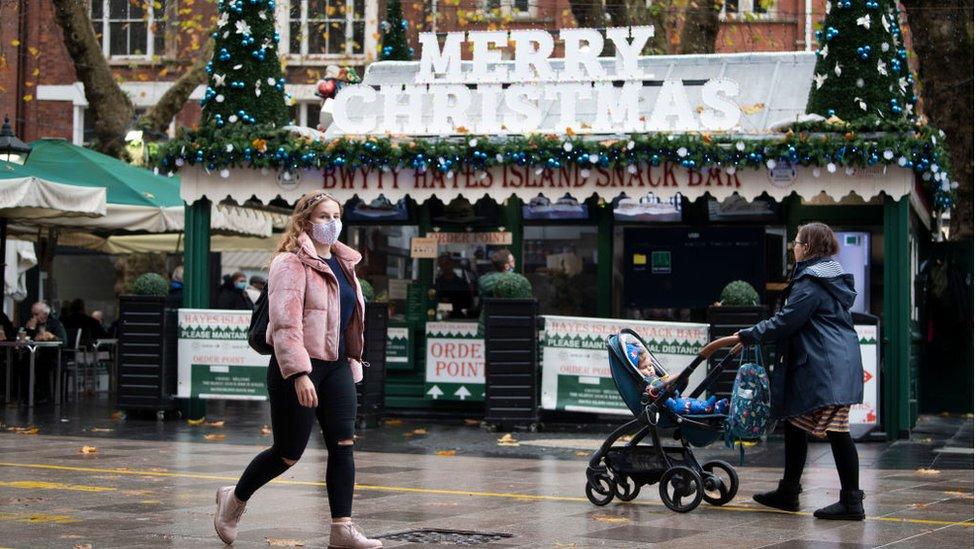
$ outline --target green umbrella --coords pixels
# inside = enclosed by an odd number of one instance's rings
[[[16,163],[0,161],[0,217],[10,220],[31,221],[40,224],[53,224],[54,218],[66,218],[67,224],[73,224],[77,221],[74,217],[100,217],[106,215],[106,191],[101,188],[80,189],[59,175],[40,168],[24,166]]]
[[[166,177],[97,152],[59,139],[42,139],[32,143],[33,150],[26,163],[28,167],[42,169],[78,186],[105,188],[107,203],[107,215],[103,218],[77,220],[76,227],[107,231],[145,232],[156,233],[178,232],[183,230],[184,203],[180,195],[179,177]],[[261,212],[236,207],[214,206],[211,228],[218,231],[259,236],[271,236],[271,221]]]

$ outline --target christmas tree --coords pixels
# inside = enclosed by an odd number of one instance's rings
[[[277,53],[279,36],[275,29],[275,0],[217,0],[218,18],[213,36],[215,41],[213,58],[206,68],[209,78],[209,84],[202,102],[204,123],[222,127],[228,124],[268,124],[279,126],[289,123],[289,112],[286,104],[285,83]]]
[[[816,33],[820,45],[807,111],[827,117],[835,116],[847,122],[861,121],[874,125],[880,121],[897,122],[902,121],[909,122],[914,119],[916,98],[895,0],[828,0],[825,5],[826,16],[820,29]]]
[[[403,61],[410,60],[413,56],[413,48],[408,46],[406,35],[408,23],[404,18],[400,0],[390,0],[387,5],[387,14],[386,19],[381,25],[383,32],[380,60],[399,60]]]

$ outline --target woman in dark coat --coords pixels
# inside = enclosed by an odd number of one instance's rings
[[[220,287],[216,302],[216,309],[233,310],[246,310],[253,311],[254,304],[246,293],[247,279],[243,272],[236,272],[226,279]]]
[[[864,520],[863,492],[859,490],[857,451],[850,435],[848,417],[850,405],[863,402],[863,373],[858,339],[849,310],[856,296],[852,275],[845,273],[839,263],[831,258],[840,251],[833,230],[821,223],[811,223],[800,228],[793,246],[796,266],[786,291],[786,303],[773,317],[737,334],[744,345],[777,343],[777,364],[771,380],[772,417],[784,420],[786,464],[783,478],[775,491],[753,495],[755,500],[764,505],[790,511],[799,511],[800,480],[806,459],[808,435],[829,439],[841,482],[840,501],[813,513],[817,518],[843,520]]]

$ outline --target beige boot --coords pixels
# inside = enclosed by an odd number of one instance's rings
[[[234,493],[235,486],[225,486],[217,490],[216,497],[216,501],[217,509],[214,516],[214,526],[217,533],[221,540],[226,544],[233,544],[237,536],[238,530],[238,523],[245,510],[246,503],[238,499]]]
[[[351,522],[331,524],[329,549],[375,549],[383,547],[382,541],[375,539],[369,539],[357,530]]]

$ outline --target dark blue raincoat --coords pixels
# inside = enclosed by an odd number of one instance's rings
[[[863,371],[858,339],[849,310],[856,296],[852,275],[845,273],[840,264],[830,258],[818,258],[798,263],[787,289],[787,299],[784,305],[773,317],[739,333],[743,344],[777,343],[777,364],[771,377],[771,412],[773,419],[799,416],[826,406],[862,403],[863,393]]]

